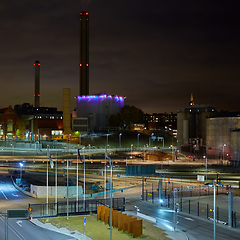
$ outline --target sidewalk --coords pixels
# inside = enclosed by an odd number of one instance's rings
[[[166,231],[167,237],[174,240],[196,240],[194,237],[186,235],[184,232],[179,229],[174,229],[171,222],[158,218],[153,218],[143,214],[136,214],[136,212],[134,211],[126,211],[127,215],[131,215],[149,221],[156,224],[153,225]]]
[[[53,231],[64,234],[70,237],[72,237],[78,240],[92,240],[91,238],[85,235],[78,231],[71,231],[66,228],[58,228],[51,224],[52,223],[47,223],[45,224],[41,222],[37,219],[34,219],[30,221],[37,226]]]

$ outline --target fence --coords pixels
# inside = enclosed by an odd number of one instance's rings
[[[70,215],[83,215],[91,213],[89,212],[97,213],[97,206],[101,205],[110,206],[110,199],[109,198],[105,199],[90,199],[83,201],[84,200],[74,201],[69,201],[68,206],[68,210],[67,207],[67,201],[55,203],[33,204],[29,204],[30,215],[31,214],[33,218],[39,218],[50,217],[63,216],[67,215],[67,210],[69,214]],[[125,211],[125,198],[112,198],[112,205],[114,210],[123,211]]]
[[[196,200],[196,198],[192,200],[190,199],[193,197],[209,196],[212,195],[213,197],[213,191],[214,191],[213,187],[199,186],[198,187],[184,188],[179,188],[177,200],[178,206],[178,211],[183,212],[211,220],[213,220],[213,214],[214,212],[212,204],[202,203]],[[154,203],[159,202],[160,205],[174,210],[174,198],[172,192],[172,190],[168,189],[163,189],[161,196],[159,196],[159,191],[153,191],[145,190],[142,196],[142,200]],[[228,210],[223,208],[216,207],[216,218],[217,222],[228,226]],[[237,212],[232,212],[231,215],[232,223],[232,227],[240,227],[240,218],[237,214]],[[216,187],[216,194],[227,194],[228,192],[226,188],[220,187]],[[161,203],[158,201],[162,200]]]

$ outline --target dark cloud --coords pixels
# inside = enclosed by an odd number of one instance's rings
[[[2,1],[0,5],[0,27],[1,31],[0,44],[0,82],[1,86],[0,107],[28,102],[33,103],[34,77],[34,65],[35,60],[41,61],[41,106],[55,106],[62,110],[62,88],[71,88],[73,97],[78,95],[79,83],[79,11],[88,10],[90,14],[90,93],[93,94],[105,91],[109,93],[127,96],[126,103],[141,108],[146,112],[175,112],[188,104],[191,92],[194,92],[195,103],[211,104],[219,109],[239,110],[238,102],[239,76],[239,42],[240,38],[239,27],[239,4],[235,1],[190,1],[128,0],[118,1],[106,0],[84,1],[72,1],[54,0],[32,1],[28,0],[22,1],[14,0],[10,1]],[[72,105],[73,109],[75,105],[74,99]]]

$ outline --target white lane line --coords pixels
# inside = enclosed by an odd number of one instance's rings
[[[16,223],[21,227],[22,227],[22,221],[18,220]]]
[[[2,190],[1,191],[4,196],[6,200],[7,199],[8,199]]]
[[[195,221],[193,219],[189,218],[185,218],[185,219],[191,221]]]

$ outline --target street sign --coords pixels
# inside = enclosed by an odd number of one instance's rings
[[[83,221],[85,227],[86,225],[86,217],[83,217]]]
[[[7,210],[7,214],[8,218],[27,218],[28,216],[28,210]]]

